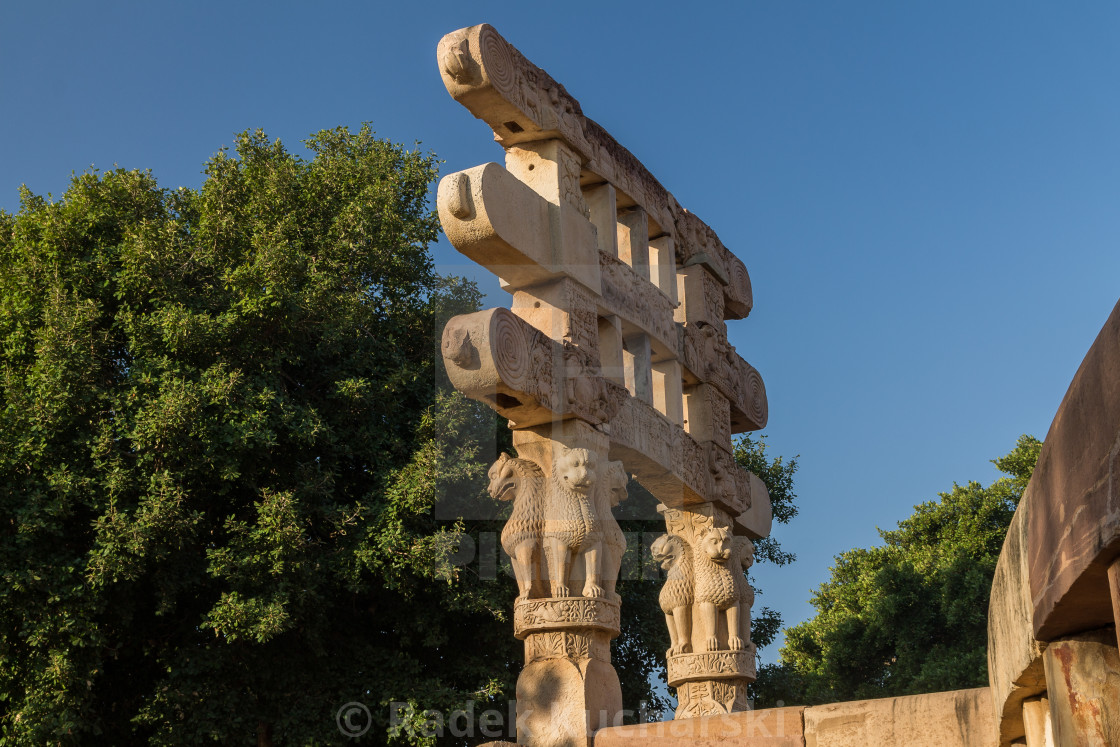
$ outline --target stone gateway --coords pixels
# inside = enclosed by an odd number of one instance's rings
[[[668,533],[654,544],[670,575],[662,599],[673,643],[667,655],[670,682],[678,691],[677,719],[747,710],[746,686],[755,676],[754,646],[750,641],[750,609],[754,596],[742,572],[754,557],[751,540],[767,536],[771,523],[770,499],[761,480],[735,464],[731,435],[766,425],[768,404],[761,376],[728,342],[726,320],[745,318],[754,303],[747,269],[706,224],[680,205],[635,157],[588,117],[564,87],[530,62],[487,24],[448,33],[437,46],[438,67],[450,95],[490,126],[505,152],[505,166],[491,163],[445,176],[437,189],[442,228],[458,251],[495,273],[512,297],[511,309],[493,309],[450,319],[443,333],[442,355],[453,386],[508,418],[517,457],[502,455],[490,470],[490,493],[514,504],[501,542],[512,561],[520,593],[514,603],[515,636],[525,641],[525,667],[517,684],[518,742],[535,746],[587,745],[594,731],[619,724],[622,707],[618,678],[610,662],[610,639],[618,635],[622,611],[615,588],[625,543],[611,510],[623,497],[631,475],[659,500]]]

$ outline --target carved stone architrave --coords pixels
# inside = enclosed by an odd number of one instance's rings
[[[600,274],[603,296],[602,302],[606,311],[630,323],[633,328],[642,330],[650,335],[657,348],[675,354],[678,343],[678,334],[671,303],[667,297],[653,285],[620,259],[605,252],[599,252]]]
[[[442,351],[451,383],[469,397],[486,403],[519,428],[549,423],[558,418],[577,418],[596,425],[606,423],[616,414],[628,395],[625,389],[600,375],[598,367],[584,348],[566,341],[555,342],[507,309],[497,308],[455,317],[449,321],[443,332]]]
[[[707,325],[685,324],[680,326],[678,346],[681,363],[685,370],[686,380],[692,383],[707,382],[729,401],[731,412],[730,433],[736,433],[764,428],[768,421],[768,405],[764,383],[757,370],[737,354],[734,348],[716,328]]]

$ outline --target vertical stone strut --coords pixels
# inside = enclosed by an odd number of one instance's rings
[[[764,427],[768,409],[762,378],[727,342],[726,320],[746,317],[753,298],[746,268],[702,221],[683,208],[629,152],[582,112],[577,101],[486,24],[454,32],[441,39],[436,56],[448,93],[491,127],[505,151],[505,166],[491,163],[446,176],[440,182],[437,201],[442,228],[458,251],[497,274],[513,305],[453,318],[443,331],[442,352],[450,380],[461,392],[488,404],[509,421],[518,457],[501,456],[490,470],[490,494],[514,505],[501,539],[516,574],[515,635],[525,641],[526,664],[517,686],[518,742],[535,745],[587,745],[592,731],[618,722],[622,707],[618,678],[610,662],[610,639],[619,634],[619,598],[614,588],[625,543],[611,510],[624,497],[631,474],[660,501],[668,532],[653,549],[670,574],[661,598],[673,642],[669,654],[669,682],[679,690],[678,718],[746,709],[745,686],[756,674],[750,631],[751,590],[742,572],[754,557],[751,540],[767,536],[771,521],[769,497],[761,480],[734,463],[730,435]]]

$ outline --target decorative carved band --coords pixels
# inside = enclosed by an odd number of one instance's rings
[[[701,445],[682,428],[670,422],[647,403],[634,399],[624,402],[609,426],[612,459],[623,459],[638,481],[663,504],[673,507],[715,502],[734,517],[752,507],[755,494],[766,491],[764,485],[736,463],[730,454],[711,443]]]
[[[687,653],[668,656],[668,666],[667,679],[670,686],[676,687],[686,682],[713,679],[755,679],[757,675],[754,646],[752,642],[742,651],[719,651],[703,653]]]
[[[563,597],[548,599],[522,599],[515,602],[514,615],[514,635],[520,640],[533,633],[569,629],[590,628],[607,631],[613,639],[620,631],[620,609],[619,602],[606,598]]]
[[[667,296],[620,259],[600,251],[600,275],[602,287],[602,302],[609,311],[649,334],[658,342],[658,347],[675,355],[677,351],[678,334],[673,315],[673,307]]]
[[[558,659],[579,660],[595,659],[610,664],[610,637],[607,632],[590,628],[581,628],[572,630],[531,633],[526,636],[524,643],[526,665],[539,661]]]
[[[698,382],[710,383],[729,400],[731,408],[731,432],[736,433],[764,428],[768,420],[768,406],[765,388],[761,377],[757,370],[735,352],[735,348],[728,343],[725,335],[714,327],[707,325],[684,324],[680,326],[679,358],[682,364]]]
[[[677,688],[678,706],[674,718],[681,719],[724,714],[749,710],[747,695],[748,679],[738,680],[708,680],[688,682]]]

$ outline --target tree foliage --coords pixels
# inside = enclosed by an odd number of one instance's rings
[[[851,550],[838,556],[830,577],[815,593],[811,601],[817,611],[815,618],[788,629],[780,665],[769,672],[761,706],[778,702],[807,704],[922,693],[986,685],[986,616],[993,573],[1011,518],[1034,469],[1041,444],[1036,438],[1021,435],[1012,453],[993,461],[1005,475],[986,487],[974,481],[940,494],[939,499],[921,504],[894,530],[881,530],[882,546]]]
[[[15,744],[300,744],[343,742],[334,716],[344,702],[364,702],[375,720],[369,739],[386,738],[389,699],[446,707],[508,689],[518,652],[506,629],[507,590],[446,562],[459,531],[436,523],[430,510],[440,491],[480,491],[486,467],[477,445],[494,427],[493,414],[458,397],[436,397],[433,319],[479,303],[474,286],[436,275],[427,248],[438,229],[425,195],[438,170],[433,157],[376,139],[368,128],[324,131],[306,141],[313,157],[299,158],[258,132],[239,135],[235,154],[222,151],[209,161],[201,189],[164,190],[147,172],[118,170],[78,175],[57,201],[22,191],[19,214],[0,213],[0,739]]]

